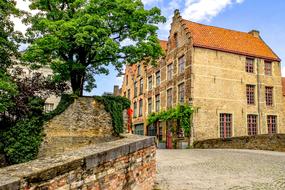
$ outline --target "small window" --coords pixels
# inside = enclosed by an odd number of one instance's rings
[[[267,118],[268,134],[276,134],[277,132],[277,117],[273,115],[268,115]]]
[[[179,58],[178,63],[179,64],[178,71],[179,74],[183,72],[184,72],[185,68],[185,56],[183,56]]]
[[[152,90],[152,76],[151,76],[149,77],[148,78],[148,90]]]
[[[255,86],[253,85],[246,85],[246,92],[247,100],[247,104],[251,104],[249,105],[255,104]]]
[[[174,35],[174,42],[175,48],[177,48],[179,44],[178,43],[178,34],[176,32]]]
[[[155,96],[155,101],[156,105],[155,106],[156,110],[154,111],[159,112],[160,110],[160,95],[159,94]]]
[[[160,71],[156,72],[156,86],[159,86],[160,84]]]
[[[45,103],[44,108],[44,112],[48,113],[49,112],[53,111],[54,109],[54,104],[52,103]]]
[[[220,137],[223,138],[230,138],[232,135],[232,114],[225,113],[221,113],[220,116]]]
[[[167,90],[167,107],[170,108],[172,107],[172,103],[173,99],[172,94],[172,88],[171,88]]]
[[[184,83],[183,83],[179,85],[178,86],[178,99],[179,103],[183,104],[184,103],[185,95],[185,90]]]
[[[134,102],[134,118],[138,117],[137,116],[137,102]]]
[[[257,135],[257,115],[248,115],[247,118],[248,134],[249,136],[256,135]]]
[[[246,68],[245,66],[246,72],[250,73],[254,73],[254,60],[249,58],[246,58]]]
[[[144,125],[142,124],[138,124],[133,127],[135,128],[134,133],[137,135],[144,135]]]
[[[170,80],[173,78],[173,64],[169,64],[167,67],[167,79]]]
[[[127,94],[128,99],[130,99],[130,89],[128,89]]]
[[[138,65],[137,68],[137,75],[140,76],[141,74],[141,65]]]
[[[126,75],[126,85],[128,85],[128,75]]]
[[[134,82],[134,97],[138,96],[137,95],[137,90],[138,92],[137,86],[137,82]]]
[[[265,75],[272,75],[272,63],[267,61],[265,61],[265,66],[264,71],[265,69]]]
[[[152,124],[148,126],[147,129],[147,135],[150,136],[156,136],[157,135],[157,131],[155,126],[153,125],[155,124]]]
[[[124,97],[126,97],[126,90],[124,93]]]
[[[272,106],[273,104],[273,87],[265,87],[265,91],[266,105],[268,106]]]
[[[139,100],[139,116],[140,118],[143,114],[143,100],[141,100],[143,99]]]
[[[152,112],[152,98],[148,98],[148,113],[151,114]]]
[[[140,79],[140,95],[144,94],[143,93],[143,79]]]

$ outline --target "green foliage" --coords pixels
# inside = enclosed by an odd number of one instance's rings
[[[178,105],[174,108],[172,108],[165,111],[162,111],[158,113],[153,113],[148,116],[148,125],[155,123],[157,121],[164,121],[171,120],[175,119],[180,121],[180,124],[181,126],[184,130],[185,134],[189,134],[190,132],[191,123],[190,122],[190,118],[193,112],[194,112],[194,108],[190,106],[186,105]]]
[[[12,99],[12,96],[15,96],[17,93],[17,87],[15,83],[14,84],[10,77],[4,71],[0,69],[0,106],[0,113],[2,113],[4,112],[14,105],[14,103]]]
[[[112,119],[112,123],[114,130],[117,135],[123,132],[124,131],[123,127],[123,110],[124,110],[130,107],[130,102],[127,98],[119,96],[96,96],[95,99],[96,100],[100,102],[105,106],[105,110],[111,114]]]
[[[90,91],[95,85],[94,75],[99,74],[108,74],[108,65],[112,64],[120,73],[125,63],[131,64],[136,63],[142,60],[146,62],[155,62],[163,53],[156,33],[158,29],[157,24],[165,21],[165,17],[161,16],[161,11],[156,7],[149,10],[144,9],[143,3],[139,0],[70,0],[66,1],[58,0],[47,1],[39,0],[31,0],[31,9],[38,9],[39,13],[29,17],[26,21],[30,23],[32,27],[27,31],[28,40],[31,44],[23,56],[24,60],[31,62],[45,64],[50,64],[55,74],[54,80],[59,81],[63,81],[70,80],[73,92],[82,95],[83,88],[83,84],[86,84],[86,90]],[[130,41],[134,43],[124,43]]]
[[[61,97],[61,99],[58,105],[55,110],[54,110],[50,112],[45,114],[44,116],[44,120],[47,121],[60,114],[64,112],[74,101],[75,98],[76,100],[76,96],[74,95],[67,94],[63,94]]]
[[[53,111],[49,113],[43,114],[44,100],[38,97],[29,98],[28,106],[30,110],[26,118],[13,122],[9,121],[5,122],[4,120],[0,122],[1,126],[0,133],[0,151],[4,152],[10,164],[15,164],[29,161],[35,159],[36,157],[43,138],[43,133],[42,135],[44,121],[47,121],[51,119],[55,116],[61,114],[69,105],[73,103],[75,97],[67,94],[63,94],[60,102],[57,108]]]
[[[5,154],[8,159],[9,163],[13,164],[20,163],[32,160],[32,159],[36,158],[40,145],[42,141],[42,130],[43,122],[42,118],[38,117],[34,117],[27,119],[17,122],[14,126],[10,126],[9,129],[10,130],[2,131],[0,136],[1,140],[4,145],[4,150]]]
[[[5,69],[9,67],[12,63],[11,57],[13,56],[15,57],[19,55],[17,50],[19,46],[15,43],[19,41],[20,34],[16,32],[14,32],[14,25],[10,18],[10,16],[19,16],[21,15],[21,11],[17,10],[15,6],[16,2],[12,0],[1,0],[0,3],[0,67],[1,69]]]

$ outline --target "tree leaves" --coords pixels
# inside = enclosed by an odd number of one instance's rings
[[[27,19],[32,25],[27,34],[29,39],[32,43],[25,53],[24,58],[25,61],[33,62],[37,61],[43,64],[52,63],[60,61],[67,66],[63,67],[69,70],[68,72],[61,69],[55,69],[59,67],[53,67],[56,75],[62,75],[61,80],[67,80],[71,79],[73,90],[79,90],[74,88],[79,88],[82,92],[83,83],[90,84],[94,83],[94,78],[90,77],[96,73],[100,74],[103,71],[107,70],[107,66],[112,64],[120,73],[124,64],[133,64],[143,60],[149,62],[150,60],[154,61],[160,57],[163,53],[156,35],[158,28],[156,24],[166,21],[157,7],[149,10],[145,10],[141,0],[71,0],[67,1],[57,0],[32,0],[31,8],[41,11],[37,14]],[[127,39],[135,42],[124,46],[120,43]],[[90,91],[95,85],[88,85],[86,90]],[[82,65],[83,69],[78,67],[74,68],[73,65]],[[93,67],[92,74],[90,71],[89,67]]]

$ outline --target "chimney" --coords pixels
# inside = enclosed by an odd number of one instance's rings
[[[249,32],[248,33],[255,37],[259,38],[260,36],[260,32],[257,30],[252,30]]]
[[[115,85],[113,89],[113,95],[116,96],[120,96],[120,90],[118,85]]]
[[[180,12],[179,9],[175,9],[174,14],[176,16],[180,16]]]

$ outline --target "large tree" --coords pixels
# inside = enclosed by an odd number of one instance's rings
[[[11,78],[7,72],[7,68],[9,68],[13,62],[11,58],[18,56],[18,46],[17,44],[20,34],[14,31],[14,25],[11,20],[11,16],[20,16],[21,12],[15,7],[16,2],[12,0],[2,0],[0,3],[0,113],[5,111],[14,104],[10,98],[17,93],[17,89],[16,85],[12,82]]]
[[[146,10],[141,0],[32,0],[30,8],[39,11],[38,14],[29,17],[26,21],[32,24],[27,33],[30,44],[24,56],[24,60],[31,62],[43,64],[50,64],[54,72],[54,79],[58,81],[66,81],[70,79],[73,92],[82,95],[83,90],[90,91],[95,85],[94,75],[99,74],[108,74],[108,70],[107,66],[111,64],[120,72],[124,64],[132,64],[143,60],[147,62],[157,60],[163,53],[156,33],[158,29],[156,24],[166,21],[158,8],[154,8]]]

